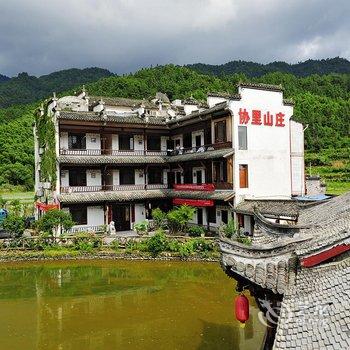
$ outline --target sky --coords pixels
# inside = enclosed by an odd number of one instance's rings
[[[14,76],[24,71],[37,76],[68,68],[82,68],[95,66],[108,69],[117,74],[133,72],[140,68],[158,64],[186,64],[199,62],[213,64],[219,64],[238,59],[264,63],[275,61],[283,61],[294,63],[311,58],[328,58],[338,56],[350,59],[350,0],[344,0],[0,0],[0,74]]]

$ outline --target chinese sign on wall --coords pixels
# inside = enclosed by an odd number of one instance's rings
[[[250,114],[244,107],[244,109],[240,108],[239,111],[239,123],[242,124],[263,125],[267,126],[271,126],[284,127],[285,125],[285,114],[279,112],[274,115],[268,111],[264,113],[260,110],[252,110]]]

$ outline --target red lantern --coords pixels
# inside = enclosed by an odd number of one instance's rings
[[[244,324],[249,318],[249,302],[246,296],[242,295],[240,295],[236,297],[235,302],[235,313],[236,319],[240,322]]]

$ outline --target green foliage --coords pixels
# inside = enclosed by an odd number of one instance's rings
[[[17,104],[30,103],[48,97],[54,91],[58,93],[65,91],[89,82],[98,80],[104,77],[110,76],[112,74],[108,70],[97,68],[88,68],[84,69],[69,69],[56,72],[46,75],[40,77],[30,76],[26,73],[21,73],[16,77],[8,79],[0,84],[0,108],[5,108]]]
[[[111,244],[110,245],[110,246],[113,250],[117,252],[118,251],[120,250],[120,245],[118,240],[116,239],[114,240],[113,240]]]
[[[145,234],[147,232],[149,224],[147,220],[144,220],[138,223],[135,223],[133,227],[135,231],[139,234]]]
[[[101,238],[92,233],[87,233],[83,232],[75,235],[73,248],[78,251],[89,253],[91,253],[94,249],[98,249],[102,246],[102,242]]]
[[[25,227],[25,217],[10,213],[4,220],[2,225],[4,229],[12,235],[17,237],[22,235],[24,231]]]
[[[305,133],[306,150],[315,155],[313,159],[321,165],[332,166],[330,162],[339,157],[336,150],[348,151],[350,146],[349,132],[350,128],[350,83],[349,62],[338,58],[324,61],[307,61],[292,67],[282,62],[274,62],[268,67],[239,61],[234,70],[222,70],[218,73],[210,70],[204,72],[211,75],[201,74],[188,68],[171,65],[144,69],[126,76],[109,76],[109,72],[70,70],[39,78],[46,85],[44,89],[35,83],[37,78],[22,74],[17,78],[1,84],[0,93],[0,106],[8,106],[14,103],[29,103],[48,95],[47,91],[63,91],[84,82],[101,77],[107,77],[86,85],[90,95],[115,96],[135,98],[144,98],[153,97],[158,90],[167,93],[170,99],[193,97],[200,100],[205,98],[207,92],[212,91],[235,93],[238,81],[249,81],[283,85],[285,98],[292,98],[295,102],[294,118],[305,125],[310,124]],[[25,105],[17,105],[0,110],[0,186],[4,187],[8,184],[23,186],[30,190],[33,186],[33,172],[34,166],[32,125],[33,121],[33,112],[38,106],[33,103]],[[49,142],[54,142],[52,135],[52,125],[46,120],[42,129],[42,138],[47,140],[43,143],[48,150],[43,160],[44,178],[54,180],[54,165],[53,156],[54,148]],[[330,150],[328,159],[318,159],[317,154]],[[34,95],[28,90],[38,90]],[[83,75],[80,81],[79,74]]]
[[[50,234],[57,230],[59,226],[66,230],[70,229],[74,224],[74,223],[70,214],[64,211],[57,209],[51,209],[53,210],[49,210],[37,221],[36,226],[39,231],[48,233]]]
[[[160,253],[166,250],[168,246],[168,241],[166,236],[163,230],[159,229],[160,230],[157,230],[155,234],[147,240],[147,250],[153,255],[151,256],[156,256]]]
[[[200,236],[205,234],[205,231],[203,227],[199,226],[191,226],[190,228],[189,226],[188,233],[189,231],[189,236],[194,237],[200,237]]]
[[[167,214],[164,212],[159,208],[156,208],[152,210],[152,217],[154,221],[155,228],[157,229],[161,228],[162,229],[166,228],[167,224]]]
[[[174,233],[179,232],[186,232],[188,222],[192,219],[196,211],[197,210],[193,207],[185,205],[181,205],[183,206],[177,207],[168,212],[167,217],[170,230]]]
[[[223,225],[220,229],[227,238],[231,238],[238,233],[238,229],[236,224],[234,220],[232,219],[230,219],[227,224]]]

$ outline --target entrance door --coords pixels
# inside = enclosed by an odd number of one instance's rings
[[[123,231],[130,230],[130,206],[128,205],[114,205],[113,208],[113,220],[115,224],[116,231]]]
[[[197,224],[199,225],[203,225],[203,208],[197,208]]]
[[[196,173],[197,184],[201,184],[203,183],[202,180],[202,170],[197,170]]]

